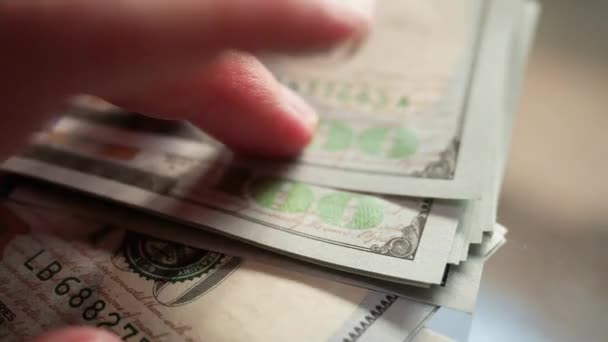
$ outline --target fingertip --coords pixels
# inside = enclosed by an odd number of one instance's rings
[[[204,104],[198,108],[207,109],[200,115],[190,116],[190,121],[216,138],[234,151],[251,156],[271,158],[287,158],[296,156],[310,141],[318,122],[317,112],[304,99],[287,87],[279,83],[261,63],[251,56],[243,54],[225,54],[215,66],[208,69],[207,77],[206,96],[216,100]]]
[[[120,338],[109,332],[101,329],[90,327],[70,327],[68,328],[64,328],[45,333],[42,335],[34,339],[33,342],[120,342]]]
[[[225,131],[217,137],[230,148],[238,153],[256,157],[273,158],[291,158],[297,156],[311,141],[319,120],[316,110],[311,106],[299,95],[284,85],[277,83],[277,88],[268,86],[267,90],[275,88],[275,91],[269,91],[269,96],[273,97],[275,101],[262,101],[253,98],[247,93],[240,94],[241,98],[245,100],[248,115],[239,118],[247,129]]]
[[[310,141],[318,121],[315,110],[298,95],[278,82],[264,66],[252,56],[241,53],[225,53],[212,62],[182,78],[154,86],[150,89],[140,89],[121,98],[109,99],[114,103],[132,111],[169,119],[187,120],[233,150],[243,154],[274,158],[286,158],[296,156]]]
[[[301,126],[300,128],[302,131],[301,135],[305,137],[308,141],[318,124],[319,119],[316,110],[310,105],[299,95],[286,86],[281,83],[280,88],[281,96],[287,110],[287,115],[291,115],[300,121]]]
[[[287,138],[282,140],[274,139],[271,142],[267,137],[263,138],[259,136],[249,139],[245,139],[237,141],[230,141],[224,142],[228,147],[239,154],[252,157],[270,159],[291,159],[296,157],[302,152],[312,139],[314,129],[302,125],[298,123],[286,129],[279,135]]]
[[[246,118],[242,121],[250,121],[247,128],[225,131],[221,133],[217,132],[216,137],[232,150],[240,154],[252,157],[259,157],[275,159],[284,159],[296,157],[311,141],[318,122],[318,118],[315,111],[300,97],[286,88],[278,96],[280,101],[276,106],[258,109],[267,112],[262,116],[251,116],[252,120],[259,120],[255,123]]]

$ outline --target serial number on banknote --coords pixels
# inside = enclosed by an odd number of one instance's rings
[[[124,314],[114,311],[109,312],[106,301],[97,298],[96,294],[97,288],[86,286],[82,278],[71,276],[60,278],[56,276],[63,270],[63,265],[57,260],[53,260],[44,267],[36,267],[33,262],[47,252],[42,248],[26,260],[22,265],[34,274],[40,282],[59,281],[52,291],[54,296],[65,298],[66,309],[79,310],[82,318],[87,322],[99,321],[101,317],[108,317],[96,324],[97,327],[111,329],[120,336],[123,340],[127,341],[150,342],[148,338],[142,334],[140,330],[134,323],[123,319]]]
[[[312,79],[296,79],[281,75],[276,76],[280,81],[299,93],[317,100],[325,102],[329,104],[351,107],[361,110],[387,110],[397,112],[403,112],[409,109],[411,104],[408,96],[381,88],[367,86],[363,84],[355,84],[330,80]]]

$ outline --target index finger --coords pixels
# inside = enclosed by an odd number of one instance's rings
[[[295,0],[133,0],[90,1],[81,0],[40,0],[36,1],[0,1],[0,41],[7,52],[0,59],[0,70],[6,69],[5,79],[24,80],[31,76],[48,86],[58,87],[58,82],[69,91],[82,91],[79,87],[91,87],[86,91],[99,92],[99,87],[115,87],[117,77],[126,82],[125,87],[140,79],[194,65],[218,51],[228,49],[255,51],[261,50],[288,51],[326,48],[348,38],[363,35],[367,29],[367,19],[365,15],[328,1]],[[14,68],[17,64],[28,68]]]
[[[230,49],[257,51],[261,50],[290,51],[325,48],[349,38],[356,38],[365,34],[369,23],[366,15],[322,0],[120,0],[97,1],[77,0],[40,0],[34,1],[0,0],[0,76],[0,101],[3,105],[0,130],[0,160],[16,150],[23,143],[28,134],[37,128],[62,105],[64,98],[75,93],[89,93],[110,97],[140,86],[175,78],[175,74],[186,74],[191,70],[195,70],[221,50]]]

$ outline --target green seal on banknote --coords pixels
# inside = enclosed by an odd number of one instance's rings
[[[175,283],[191,280],[210,273],[223,264],[226,256],[224,254],[190,247],[184,245],[157,239],[140,234],[134,233],[129,233],[125,241],[124,250],[124,255],[129,266],[133,271],[145,278],[151,280]]]

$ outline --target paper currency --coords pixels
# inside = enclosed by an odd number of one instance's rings
[[[170,154],[137,149],[127,146],[103,143],[80,135],[69,135],[64,131],[61,135],[41,136],[42,144],[27,152],[27,159],[15,158],[5,164],[6,169],[28,174],[160,214],[177,218],[181,221],[212,228],[216,231],[319,263],[392,281],[415,283],[441,283],[457,225],[457,206],[430,200],[387,197],[383,198],[345,192],[267,177],[246,169],[235,168],[185,159],[174,152]],[[121,133],[116,131],[104,136],[120,139]],[[163,150],[170,148],[172,144],[161,144]]]
[[[390,295],[324,279],[217,252],[189,247],[129,231],[122,227],[79,216],[63,207],[61,211],[8,199],[0,203],[0,307],[2,311],[0,322],[0,338],[4,341],[15,341],[34,336],[46,330],[67,325],[86,324],[112,330],[125,340],[144,341],[280,341],[344,341],[365,340],[402,341],[432,314],[435,307]],[[389,324],[390,330],[377,328]]]
[[[540,13],[540,7],[538,3],[534,1],[525,1],[522,6],[522,10],[519,21],[516,25],[517,31],[513,38],[513,48],[510,55],[510,72],[508,72],[508,86],[506,87],[507,93],[505,97],[505,108],[500,125],[500,129],[498,129],[501,139],[496,145],[496,150],[495,155],[501,157],[496,159],[495,174],[493,178],[494,184],[492,195],[486,195],[496,198],[499,194],[508,155],[514,118],[523,81],[524,73],[535,32],[537,23]],[[491,206],[487,211],[487,213],[482,222],[485,232],[492,229],[487,227],[487,223],[496,220],[497,204],[497,199],[490,202]]]
[[[473,62],[476,56],[479,35],[484,10],[480,1],[449,2],[451,1],[378,1],[375,7],[375,24],[368,39],[355,56],[342,64],[317,62],[302,63],[291,58],[268,63],[270,68],[281,80],[315,104],[322,116],[320,127],[313,142],[295,165],[290,165],[289,177],[300,180],[362,191],[422,196],[461,198],[475,195],[472,176],[459,160],[463,155],[460,144],[464,105]]]
[[[38,134],[33,149],[3,165],[4,169],[58,183],[190,224],[208,229],[286,254],[344,271],[391,281],[417,285],[442,284],[455,268],[446,273],[446,264],[458,264],[470,257],[470,244],[485,242],[483,232],[494,227],[497,189],[502,162],[508,109],[506,103],[511,87],[507,75],[520,72],[523,63],[508,63],[512,52],[523,49],[514,37],[522,2],[472,1],[457,9],[437,0],[430,3],[411,2],[406,5],[384,5],[376,10],[382,23],[376,33],[390,36],[402,31],[411,38],[420,33],[415,28],[425,27],[442,36],[459,21],[450,44],[437,48],[435,41],[413,53],[410,46],[394,55],[415,58],[427,49],[445,49],[443,58],[431,61],[430,70],[470,74],[464,62],[469,57],[475,60],[471,86],[459,81],[445,82],[445,93],[438,92],[432,101],[443,101],[451,89],[466,90],[467,110],[441,116],[456,122],[450,127],[462,137],[456,164],[471,165],[464,156],[474,156],[480,169],[475,171],[480,197],[460,202],[438,201],[432,197],[443,197],[432,189],[443,180],[432,179],[426,198],[378,196],[361,193],[340,191],[295,180],[306,165],[307,152],[298,163],[270,170],[268,164],[234,158],[209,139],[191,139],[182,131],[152,132],[123,125],[117,108],[94,104],[99,113],[83,111],[82,107],[61,120],[49,131]],[[370,52],[364,49],[336,71],[336,79],[375,86],[384,85],[392,89],[407,89],[404,73],[436,82],[424,67],[417,73],[407,68],[397,70],[398,63],[367,63],[378,58],[377,50],[388,49],[387,41],[372,35],[367,45],[374,47]],[[401,113],[393,113],[389,110],[364,108],[359,105],[345,106],[349,113],[349,123],[366,131],[370,122],[382,121],[385,114],[403,120],[421,113],[422,101],[419,107],[411,107]],[[313,62],[291,64],[284,61],[274,61],[272,69],[284,78],[291,74],[295,80],[331,75]],[[307,94],[312,101],[329,109],[325,116],[333,120],[341,115],[334,100]],[[390,21],[393,10],[403,16],[404,7],[412,13],[421,13],[420,19],[405,30],[401,21]],[[315,176],[315,182],[343,186],[342,180],[351,177],[344,173],[334,181],[337,170]],[[328,134],[350,135],[336,125],[322,126],[321,131],[329,129]],[[473,149],[465,148],[483,136],[489,142]],[[392,178],[382,176],[383,187],[399,187]],[[455,9],[451,19],[437,24],[437,18],[445,17],[447,9]],[[311,150],[327,143],[324,139],[314,141]],[[395,79],[379,76],[392,70]],[[440,137],[454,139],[447,131]],[[369,136],[385,136],[379,130]],[[373,183],[357,181],[365,187]],[[480,40],[472,39],[478,31]],[[468,283],[462,288],[475,288]],[[378,164],[363,162],[370,167]],[[439,15],[434,20],[430,12]],[[474,257],[470,265],[477,265]]]
[[[408,341],[442,339],[422,325],[440,307],[473,312],[485,261],[505,242],[505,229],[495,224],[498,193],[507,154],[515,103],[538,12],[537,3],[526,1],[384,1],[374,7],[376,27],[354,54],[349,47],[327,55],[264,59],[278,78],[312,102],[322,115],[319,131],[299,160],[290,164],[246,160],[225,151],[220,144],[183,123],[155,122],[90,97],[82,98],[51,129],[37,134],[30,150],[2,165],[2,169],[80,190],[127,206],[95,201],[82,194],[72,194],[20,181],[0,207],[0,340],[14,340],[65,324],[101,324],[126,338],[141,342],[157,340],[245,340]],[[25,297],[17,289],[28,288],[32,295]]]
[[[51,131],[39,134],[35,147],[19,159],[14,159],[5,164],[5,169],[40,177],[140,208],[176,218],[181,221],[210,227],[219,232],[318,263],[391,281],[427,284],[439,284],[443,281],[446,263],[457,264],[468,256],[469,242],[480,243],[483,230],[482,219],[490,216],[495,197],[488,191],[481,199],[460,204],[413,198],[379,197],[339,191],[285,179],[293,176],[293,168],[268,170],[255,163],[230,159],[213,144],[98,124],[82,118],[67,117],[61,120]],[[513,3],[492,3],[479,52],[483,56],[477,64],[479,69],[484,71],[471,91],[477,100],[470,100],[468,109],[477,119],[482,112],[499,111],[504,88],[500,86],[484,87],[486,83],[500,83],[506,72],[488,72],[497,65],[506,65],[509,37],[512,32],[511,17]],[[495,174],[493,165],[488,165],[492,148],[486,146],[484,175]],[[499,120],[493,114],[479,121],[494,128]],[[492,187],[493,177],[485,176],[480,184]],[[388,186],[393,186],[390,179],[384,180]],[[464,210],[459,218],[458,211],[462,205]],[[466,127],[471,127],[481,124],[477,122]]]
[[[498,226],[492,235],[487,235],[481,245],[473,248],[468,261],[456,267],[450,267],[445,284],[427,288],[390,283],[352,274],[334,269],[313,267],[308,263],[289,258],[282,258],[276,254],[230,239],[156,218],[108,203],[95,202],[81,194],[67,193],[46,187],[34,186],[26,182],[19,182],[18,186],[11,194],[11,200],[56,211],[66,211],[95,220],[101,220],[116,225],[127,225],[134,231],[147,234],[163,240],[173,241],[204,249],[218,249],[225,253],[271,265],[279,268],[288,269],[327,279],[332,279],[337,281],[396,295],[437,306],[445,307],[471,313],[474,308],[484,263],[505,241],[506,230],[502,227]]]
[[[479,199],[485,186],[485,170],[492,167],[484,156],[491,152],[487,142],[495,136],[486,127],[494,123],[494,118],[499,110],[500,82],[492,68],[498,63],[497,58],[505,58],[511,34],[512,18],[522,5],[516,1],[452,2],[437,1],[425,2],[386,2],[379,3],[376,9],[377,25],[368,42],[354,58],[339,66],[324,67],[316,62],[305,65],[289,60],[271,65],[271,69],[281,78],[319,107],[322,117],[321,127],[312,145],[295,164],[288,167],[288,177],[313,183],[363,191],[434,197]],[[367,96],[367,87],[395,89],[407,93],[415,105],[401,110],[374,107],[368,108],[356,101],[359,92]],[[332,99],[333,87],[339,87],[343,82],[347,88],[334,91],[346,99],[339,101]],[[442,83],[445,87],[432,85],[433,92],[426,88],[430,81]],[[328,84],[332,89],[322,91]],[[427,44],[415,44],[420,40]],[[414,13],[416,18],[407,15]]]
[[[511,123],[515,106],[517,89],[523,73],[538,13],[538,5],[534,2],[511,1],[517,5],[513,15],[507,15],[503,12],[497,20],[502,21],[504,30],[510,29],[511,42],[507,51],[500,54],[503,60],[502,62],[496,62],[492,67],[497,71],[494,75],[497,85],[493,91],[488,92],[486,98],[494,100],[496,111],[495,122],[487,127],[493,139],[489,140],[489,147],[486,159],[487,165],[483,184],[483,191],[481,199],[467,204],[466,215],[463,219],[467,227],[471,227],[475,229],[469,230],[468,239],[471,243],[481,243],[483,232],[491,231],[495,224],[499,190],[501,183],[508,150],[509,138],[512,125]],[[466,249],[462,254],[462,258],[466,259]],[[501,47],[497,45],[493,50],[496,51]],[[496,65],[502,67],[497,70]]]

